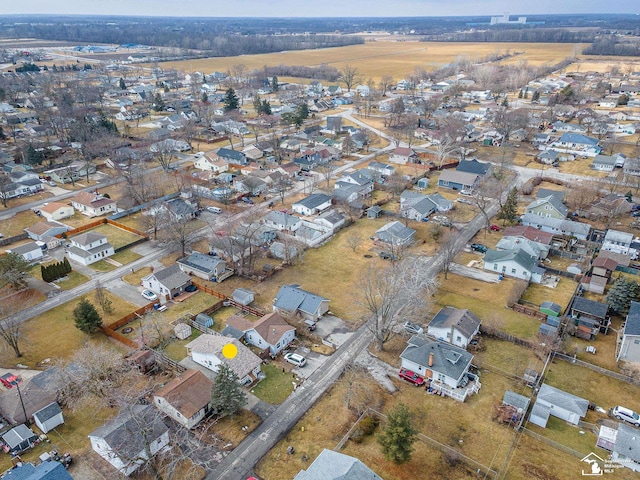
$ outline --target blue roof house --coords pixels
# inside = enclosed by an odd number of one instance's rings
[[[301,289],[299,285],[283,285],[274,299],[274,303],[273,310],[286,316],[300,316],[305,319],[314,321],[319,319],[323,315],[328,312],[330,300]]]

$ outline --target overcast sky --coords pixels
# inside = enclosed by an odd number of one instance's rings
[[[640,0],[538,0],[534,1],[514,0],[27,0],[23,1],[1,0],[0,14],[26,14],[37,13],[60,14],[139,15],[172,16],[254,17],[261,16],[293,17],[336,16],[431,16],[454,15],[499,15],[507,11],[514,15],[563,13],[619,13],[640,14]]]

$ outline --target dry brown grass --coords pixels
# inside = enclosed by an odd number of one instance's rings
[[[577,286],[577,282],[565,277],[561,277],[556,288],[550,288],[540,284],[530,284],[522,297],[523,299],[536,305],[540,305],[543,301],[551,301],[561,306],[564,310],[568,304]]]
[[[312,66],[327,64],[340,69],[347,65],[355,66],[365,78],[370,77],[377,81],[384,75],[391,73],[397,80],[407,76],[417,67],[430,71],[450,63],[461,56],[476,61],[496,52],[517,51],[523,53],[505,61],[505,63],[516,63],[523,60],[535,65],[555,63],[573,55],[576,47],[581,49],[583,45],[570,44],[514,43],[454,43],[442,42],[390,41],[385,39],[358,45],[314,50],[292,51],[258,55],[245,55],[238,57],[213,58],[164,63],[163,68],[175,68],[186,72],[201,71],[225,71],[236,64],[245,64],[249,70],[259,69],[266,65],[277,65],[282,64]]]

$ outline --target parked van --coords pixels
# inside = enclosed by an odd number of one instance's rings
[[[222,213],[222,209],[218,207],[212,206],[210,206],[206,208],[209,212],[217,214],[221,214]]]

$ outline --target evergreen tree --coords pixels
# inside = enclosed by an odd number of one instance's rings
[[[228,112],[236,110],[239,108],[239,99],[236,94],[234,89],[230,87],[226,90],[223,102],[224,106],[224,112]]]
[[[119,80],[119,86],[121,90],[126,90],[126,85],[124,79],[121,77]]]
[[[160,93],[156,93],[154,97],[153,108],[156,111],[162,111],[166,108],[165,105],[164,101]]]
[[[406,405],[401,403],[388,414],[387,422],[382,432],[378,438],[378,442],[382,446],[382,450],[385,458],[398,464],[406,462],[410,459],[417,433],[419,433],[412,426],[411,413]]]
[[[536,101],[535,102],[539,101],[540,97],[540,93],[537,89],[533,94],[532,97],[532,101]]]
[[[48,282],[47,283],[51,281],[49,278],[46,266],[41,264],[41,276],[44,282]]]
[[[67,274],[71,272],[72,270],[72,268],[69,261],[68,261],[67,257],[63,257],[63,262],[65,266],[65,273]]]
[[[261,111],[262,103],[260,96],[256,95],[254,98],[253,103],[254,108],[257,114],[259,115]]]
[[[273,75],[271,83],[271,88],[273,92],[277,92],[279,89],[279,84],[278,79],[275,75],[274,77]]]
[[[509,192],[508,196],[499,213],[497,218],[505,220],[505,222],[513,222],[517,219],[518,199],[518,191],[516,187],[513,187]]]
[[[623,316],[627,314],[630,307],[631,301],[640,301],[640,285],[636,282],[632,280],[628,280],[623,277],[619,277],[609,291],[606,298],[609,308],[614,311]]]
[[[0,140],[5,140],[6,138],[6,136],[3,130],[2,125],[0,125]]]
[[[260,113],[267,115],[271,115],[272,113],[272,111],[270,103],[268,100],[263,100],[261,104],[261,109],[260,107],[261,112]]]
[[[212,399],[212,408],[220,417],[231,416],[238,412],[247,402],[246,395],[242,389],[237,376],[226,364],[222,363],[219,367],[211,393]]]
[[[102,324],[102,319],[94,305],[84,298],[83,297],[73,311],[73,316],[76,327],[83,332],[89,334],[94,333]]]

